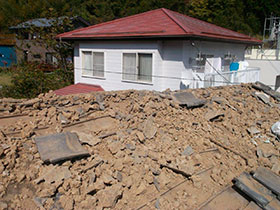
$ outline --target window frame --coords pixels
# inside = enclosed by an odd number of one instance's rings
[[[121,62],[121,69],[122,77],[121,81],[124,82],[131,83],[144,84],[151,85],[153,84],[153,80],[154,62],[154,52],[142,51],[122,51]],[[151,75],[151,79],[150,81],[146,81],[138,79],[139,73],[139,54],[148,54],[152,56],[152,64]],[[122,76],[124,76],[124,54],[136,54],[136,63],[137,79],[135,80],[126,79]]]
[[[81,58],[82,56],[81,63],[82,68],[81,71],[81,76],[87,78],[104,79],[105,79],[105,74],[106,64],[105,60],[106,62],[106,52],[101,50],[95,50],[83,49],[79,52],[81,52]],[[93,75],[94,70],[93,66],[94,68],[93,57],[94,53],[103,53],[103,76],[97,76]],[[84,58],[84,53],[91,53],[92,67],[91,66],[92,75],[88,75],[84,74],[84,64],[85,60],[84,62],[85,56]]]

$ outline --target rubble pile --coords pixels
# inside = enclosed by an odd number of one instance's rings
[[[6,119],[0,119],[0,209],[110,209],[195,209],[213,195],[218,192],[244,171],[250,172],[260,166],[269,168],[279,176],[280,170],[280,143],[270,130],[272,125],[279,120],[280,109],[277,99],[258,90],[249,85],[218,87],[206,89],[185,90],[201,100],[193,107],[181,105],[174,98],[174,93],[168,90],[163,92],[130,90],[126,91],[98,92],[72,96],[58,96],[51,92],[30,100],[0,99],[0,116],[25,115]],[[36,144],[35,138],[64,132],[76,133],[82,146],[90,154],[84,157],[69,159],[54,163],[48,163],[42,160]]]

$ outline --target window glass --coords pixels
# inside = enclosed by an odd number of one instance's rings
[[[152,54],[144,53],[123,53],[123,79],[125,80],[138,81],[151,82],[152,80]]]
[[[93,76],[104,77],[104,53],[102,52],[93,52]]]
[[[86,76],[93,76],[93,64],[92,53],[88,51],[84,51],[83,54],[83,67],[82,74]]]
[[[138,54],[139,58],[139,65],[138,80],[150,82],[152,81],[152,54],[140,54],[140,53]]]
[[[123,79],[126,80],[135,80],[137,79],[137,75],[136,58],[136,53],[124,53],[123,56]]]

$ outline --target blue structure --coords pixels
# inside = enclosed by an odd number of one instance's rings
[[[13,64],[16,64],[17,62],[16,55],[16,51],[14,46],[8,46],[0,45],[0,67],[9,67]]]

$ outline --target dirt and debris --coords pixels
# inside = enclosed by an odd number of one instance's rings
[[[36,99],[26,100],[0,99],[0,207],[10,209],[196,209],[204,202],[231,183],[232,179],[238,176],[244,171],[250,172],[260,166],[271,169],[279,175],[280,169],[280,143],[271,132],[271,126],[279,120],[280,113],[278,95],[260,85],[255,85],[261,93],[263,88],[270,97],[268,103],[264,103],[262,99],[255,95],[256,90],[251,84],[245,85],[220,87],[172,92],[168,90],[163,92],[130,90],[124,91],[98,92],[72,96],[57,96],[53,92],[39,95]],[[89,154],[82,158],[68,159],[62,158],[60,162],[44,163],[36,146],[36,139],[51,135],[60,135],[67,132],[76,133],[81,148]],[[195,100],[194,105],[186,104],[182,106],[174,99],[174,95],[181,92]],[[52,146],[44,149],[51,154]],[[71,144],[66,145],[72,149]]]

